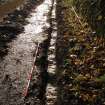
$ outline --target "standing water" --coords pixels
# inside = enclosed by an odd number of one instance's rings
[[[29,23],[25,27],[24,25],[25,30],[24,33],[19,34],[17,38],[7,45],[11,46],[10,47],[8,54],[0,64],[0,94],[1,92],[0,99],[0,104],[3,105],[11,104],[13,105],[17,105],[17,103],[19,104],[21,97],[20,97],[23,91],[23,90],[27,83],[27,77],[32,67],[33,61],[33,55],[35,51],[35,46],[36,48],[35,42],[39,42],[40,43],[47,38],[47,36],[44,32],[44,28],[49,28],[50,26],[51,25],[47,22],[48,16],[49,11],[52,5],[52,0],[45,0],[42,4],[35,9],[33,9],[31,14],[30,15],[27,19]]]

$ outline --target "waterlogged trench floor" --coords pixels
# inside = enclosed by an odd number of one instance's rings
[[[42,4],[35,9],[34,9],[30,15],[27,19],[29,22],[25,27],[24,25],[25,30],[24,32],[18,35],[16,39],[15,39],[10,43],[8,44],[9,48],[9,51],[7,57],[6,55],[3,61],[0,61],[0,94],[1,92],[0,99],[0,103],[4,105],[6,105],[6,101],[9,104],[14,103],[14,105],[15,105],[16,102],[19,102],[20,97],[22,94],[23,90],[27,83],[27,77],[32,67],[33,61],[33,56],[35,49],[36,45],[35,44],[36,41],[41,42],[46,38],[46,34],[42,32],[44,31],[43,27],[45,28],[49,28],[50,25],[49,24],[47,21],[47,18],[49,10],[52,4],[52,1],[50,0],[45,0]]]

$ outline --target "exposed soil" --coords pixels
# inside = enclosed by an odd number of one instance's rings
[[[28,22],[26,18],[29,16],[30,12],[34,9],[41,3],[42,3],[43,0],[38,1],[40,0],[35,1],[31,0],[32,1],[27,1],[27,3],[23,6],[15,10],[14,11],[13,13],[9,13],[7,17],[5,18],[4,19],[0,24],[1,24],[0,27],[0,59],[8,53],[8,48],[9,46],[7,45],[9,41],[10,43],[15,37],[16,39],[17,35],[23,31],[24,31],[24,24],[25,26]]]
[[[46,38],[48,33],[50,33],[50,29],[46,34],[44,30],[48,30],[46,29],[50,27],[49,26],[47,22],[47,17],[49,12],[50,14],[50,6],[52,6],[51,1],[47,0],[49,1],[42,2],[43,4],[36,8],[37,5],[41,3],[37,1],[33,4],[29,2],[28,6],[23,10],[22,11],[22,13],[28,12],[31,10],[32,11],[29,16],[28,14],[30,13],[26,13],[25,16],[22,17],[23,21],[20,22],[16,21],[19,19],[17,19],[16,14],[19,15],[18,12],[21,13],[21,12],[16,10],[17,11],[12,14],[10,14],[8,18],[5,21],[5,25],[1,27],[4,29],[2,34],[7,34],[3,39],[2,41],[3,45],[6,43],[6,52],[8,51],[4,57],[1,56],[2,58],[0,62],[0,94],[1,92],[0,99],[0,104],[3,105],[17,105],[30,103],[32,105],[36,103],[33,100],[31,103],[30,102],[31,96],[27,102],[26,99],[24,103],[23,96],[24,88],[26,88],[28,76],[32,67],[33,63],[33,58],[35,51],[36,47],[35,42],[37,42],[42,43]],[[18,34],[18,31],[15,35],[14,30],[15,29],[19,30],[16,27],[16,25],[13,28],[7,25],[9,24],[6,23],[7,21],[8,20],[11,25],[15,21],[15,24],[21,24],[23,28],[24,27],[24,30],[21,34],[21,30]],[[38,86],[40,89],[37,94],[43,94],[41,87],[44,87],[45,86],[43,86],[45,82],[42,82],[42,78],[44,74],[45,73],[41,73],[40,78],[37,74],[37,72],[34,72],[36,73],[34,79],[35,77],[37,80],[37,75],[39,79],[41,79],[41,85],[40,83],[38,84],[42,86]],[[25,26],[23,26],[25,19],[28,23]],[[11,35],[11,30],[13,36],[12,36],[8,38],[7,35]],[[37,100],[35,101],[40,104],[40,102],[41,101]],[[17,34],[17,36],[13,40],[14,36]],[[47,50],[46,46],[44,49],[45,51]],[[44,47],[44,44],[43,42],[42,46]],[[47,43],[46,45],[48,46],[49,44]],[[40,97],[44,97],[41,95],[40,95]],[[26,19],[25,18],[28,16],[28,18]],[[28,11],[25,9],[29,9]],[[3,48],[3,50],[5,50],[4,47]],[[8,32],[8,33],[6,32],[7,30]],[[46,65],[44,64],[43,64],[44,66]],[[43,98],[39,99],[41,100]],[[31,8],[29,7],[32,6]],[[7,27],[8,29],[5,28]],[[35,95],[34,98],[35,100]],[[24,15],[23,13],[22,15]],[[5,43],[4,42],[5,39]],[[11,43],[10,41],[11,39]],[[34,75],[34,73],[32,74]],[[37,90],[37,86],[36,88]],[[15,31],[16,33],[16,30]],[[48,39],[49,41],[49,38]],[[43,69],[44,71],[44,68]]]
[[[54,0],[45,0],[42,2],[37,0],[36,2],[34,1],[29,1],[24,7],[19,10],[17,10],[13,13],[9,14],[7,18],[5,18],[0,27],[1,37],[2,37],[1,42],[2,46],[0,51],[1,55],[0,66],[0,94],[1,92],[0,99],[0,104],[3,105],[55,105],[57,102],[57,90],[56,77],[57,79],[56,70],[56,58],[55,54],[56,50],[57,28],[56,19],[56,1]],[[25,91],[28,85],[30,77],[30,72],[33,68],[33,70],[30,83],[28,89],[27,94],[24,93],[27,91]],[[37,46],[37,42],[39,45],[38,52],[36,56],[35,51]],[[35,62],[33,62],[35,56],[37,58]]]

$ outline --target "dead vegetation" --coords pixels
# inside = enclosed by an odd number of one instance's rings
[[[72,9],[72,5],[69,5],[68,2],[70,0],[64,0],[62,1],[58,0],[58,18],[59,16],[62,18],[58,19],[58,40],[57,44],[58,48],[57,52],[58,68],[58,72],[59,76],[58,81],[58,85],[60,89],[59,94],[60,100],[60,105],[70,105],[68,104],[75,105],[104,105],[105,103],[104,97],[105,97],[104,93],[105,89],[104,87],[105,85],[105,78],[104,76],[105,72],[104,67],[105,69],[105,39],[99,35],[96,31],[92,30],[92,29],[89,23],[87,23],[79,12],[75,12],[78,14],[78,18]],[[80,24],[79,19],[81,20],[82,24],[83,25]],[[62,61],[62,64],[59,63],[59,61]],[[63,58],[59,57],[63,55]],[[86,18],[87,14],[85,14]],[[63,26],[61,25],[64,24]]]

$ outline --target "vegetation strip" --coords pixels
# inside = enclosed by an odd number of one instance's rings
[[[57,61],[58,67],[57,65],[58,75],[58,101],[59,105],[99,105],[97,104],[104,105],[105,103],[105,99],[104,101],[105,94],[102,93],[105,91],[104,85],[105,87],[105,81],[104,83],[105,77],[105,72],[104,68],[105,68],[104,62],[105,57],[102,55],[105,55],[105,38],[102,36],[105,34],[100,35],[96,30],[91,30],[93,29],[88,21],[87,21],[83,18],[90,18],[85,16],[88,16],[86,15],[81,15],[80,11],[86,9],[86,11],[89,5],[90,7],[90,4],[87,5],[87,7],[85,8],[86,5],[83,5],[93,1],[85,0],[76,0],[81,4],[76,4],[81,6],[85,7],[84,8],[79,8],[75,7],[76,15],[72,10],[71,5],[72,7],[71,1],[73,0],[57,0],[57,15],[58,29],[57,48]],[[82,22],[82,27],[77,18],[76,13],[77,14],[78,14]],[[89,13],[94,12],[90,10]]]

